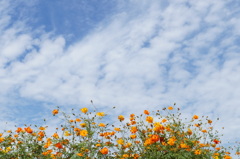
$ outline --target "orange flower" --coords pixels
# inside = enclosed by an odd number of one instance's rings
[[[82,129],[78,128],[74,128],[74,131],[78,132],[79,131]]]
[[[224,155],[224,159],[231,159],[233,158],[228,155]]]
[[[77,156],[85,156],[81,153],[77,153]]]
[[[122,158],[123,157],[124,158],[128,158],[130,156],[127,154],[123,154]]]
[[[123,115],[119,115],[118,118],[121,122],[122,121],[124,120],[124,116]]]
[[[21,128],[19,126],[15,132],[19,133],[25,131]]]
[[[124,144],[124,140],[122,139],[118,139],[117,142],[118,144],[123,145]]]
[[[74,121],[78,122],[81,122],[81,119],[78,118]]]
[[[130,117],[133,118],[135,117],[135,114],[130,114]]]
[[[106,125],[103,123],[101,123],[97,126],[101,127],[105,127]]]
[[[53,115],[55,115],[59,113],[60,112],[56,109],[55,108],[52,112]]]
[[[165,123],[167,120],[168,119],[162,119],[162,123]]]
[[[172,110],[175,109],[171,106],[167,108],[170,110]]]
[[[39,130],[46,130],[46,128],[41,126],[40,128],[39,126]]]
[[[62,149],[63,147],[61,143],[57,143],[56,145],[55,143],[55,147],[59,148],[57,149]]]
[[[207,130],[202,130],[203,133],[207,133]]]
[[[157,134],[151,136],[151,140],[154,142],[156,142],[160,139],[159,135],[155,135]]]
[[[152,123],[153,121],[153,117],[149,116],[147,116],[146,119],[147,122]]]
[[[82,126],[80,127],[86,127],[86,123],[82,123],[78,125]]]
[[[88,108],[84,108],[80,109],[82,112],[86,114],[88,112]]]
[[[114,128],[115,131],[120,131],[120,128]]]
[[[190,146],[186,145],[188,144],[182,143],[180,144],[180,148],[188,148]]]
[[[187,133],[189,134],[187,135],[192,135],[192,131],[189,127]]]
[[[130,129],[131,133],[136,133],[138,131],[137,127],[131,127],[131,131]]]
[[[108,154],[108,150],[109,152],[108,148],[104,147],[103,149],[99,150],[101,153],[105,155],[106,154]]]
[[[59,138],[58,134],[56,133],[55,132],[52,136],[57,139]]]
[[[71,123],[73,123],[75,121],[71,119],[71,120],[68,121]]]
[[[194,124],[194,126],[199,127],[200,127],[201,124]]]
[[[196,150],[195,149],[194,154],[199,155],[201,154],[201,150]]]
[[[136,121],[131,121],[130,123],[131,125],[135,125],[136,123]]]
[[[6,139],[3,137],[0,138],[0,143],[4,141]]]
[[[71,133],[69,131],[65,131],[64,134],[64,136],[71,136]]]
[[[130,135],[130,138],[135,139],[136,137],[136,135]]]
[[[25,128],[24,128],[27,133],[33,133],[33,130],[29,127]]]
[[[144,110],[144,114],[149,115],[150,114],[148,110]]]
[[[167,143],[172,146],[173,145],[175,144],[176,138],[173,137],[169,139]]]
[[[215,139],[213,141],[215,144],[219,144],[221,142],[219,140]]]
[[[45,135],[43,131],[39,131],[38,134],[39,136],[44,137]]]
[[[153,141],[149,138],[145,140],[144,145],[145,146],[153,144]]]
[[[193,119],[198,119],[199,118],[196,114],[195,116],[194,114]]]
[[[211,124],[212,122],[212,120],[208,120],[208,123]]]

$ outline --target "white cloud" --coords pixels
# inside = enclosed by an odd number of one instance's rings
[[[147,108],[152,109],[158,106],[165,106],[177,102],[183,109],[183,113],[190,115],[194,113],[207,114],[213,117],[221,117],[220,123],[230,127],[223,131],[234,138],[238,137],[233,132],[240,129],[237,125],[240,120],[238,112],[240,86],[239,81],[240,64],[239,57],[240,48],[236,43],[235,29],[239,26],[239,17],[228,8],[225,1],[209,1],[205,0],[200,2],[184,1],[169,1],[168,4],[153,2],[145,6],[146,1],[131,1],[132,5],[127,11],[122,7],[122,12],[113,16],[112,20],[92,32],[82,40],[66,46],[64,37],[60,36],[53,37],[46,33],[36,39],[32,33],[26,32],[22,33],[14,27],[7,30],[0,27],[5,36],[0,39],[0,83],[1,87],[0,95],[10,97],[2,98],[1,101],[10,100],[12,96],[39,101],[55,103],[61,105],[89,105],[91,99],[99,107],[107,107],[118,106],[118,112],[130,111],[138,113]],[[9,17],[6,13],[0,22],[0,26],[6,26],[1,23],[7,23]],[[25,55],[21,61],[16,58]],[[9,66],[2,67],[9,62]]]

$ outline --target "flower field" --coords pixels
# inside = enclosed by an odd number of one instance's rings
[[[153,112],[146,110],[140,115],[131,114],[128,116],[119,115],[117,118],[118,122],[111,123],[107,123],[108,115],[103,112],[97,112],[96,110],[91,112],[86,108],[75,111],[69,115],[63,112],[58,108],[52,111],[53,116],[57,117],[60,115],[64,117],[64,124],[56,126],[55,132],[48,136],[46,132],[48,126],[34,126],[18,127],[14,130],[6,130],[0,134],[0,158],[13,159],[46,159],[50,158],[55,159],[59,159],[63,158],[70,159],[88,159],[98,158],[106,159],[110,158],[129,159],[139,159],[143,158],[154,159],[184,159],[188,158],[201,159],[231,159],[230,150],[221,146],[221,141],[218,132],[214,130],[213,121],[206,117],[193,115],[191,119],[182,120],[180,109],[172,106]],[[239,149],[235,148],[234,156],[240,155]]]

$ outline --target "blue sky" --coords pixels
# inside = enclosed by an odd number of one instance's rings
[[[220,131],[225,134],[224,141],[233,141],[240,137],[235,133],[240,131],[240,99],[240,30],[240,2],[233,0],[204,0],[200,1],[180,0],[156,1],[152,0],[110,0],[70,0],[30,0],[26,1],[0,0],[0,109],[2,113],[0,125],[7,128],[17,124],[38,122],[51,116],[50,112],[58,104],[62,109],[79,108],[92,105],[89,100],[93,100],[97,107],[104,110],[116,106],[116,111],[112,114],[117,114],[129,112],[141,113],[144,109],[152,110],[171,105],[175,102],[182,110],[184,116],[190,117],[194,114],[207,115],[214,120],[219,117],[220,121],[215,125],[218,130],[224,125],[225,129]],[[49,125],[53,125],[55,121],[49,121]],[[9,123],[6,127],[5,122]]]

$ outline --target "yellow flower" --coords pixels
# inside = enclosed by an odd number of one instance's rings
[[[6,139],[3,137],[0,138],[0,143],[4,141]]]
[[[180,146],[182,148],[188,148],[189,146],[187,144],[181,143]]]
[[[68,132],[70,131],[65,131],[64,134],[64,136],[70,136],[72,135]]]
[[[131,131],[130,129],[131,133],[136,133],[138,131],[137,127],[131,127]]]
[[[123,156],[121,157],[127,158],[130,156],[127,154],[123,154]]]
[[[88,108],[84,108],[80,109],[83,113],[87,113],[88,112]]]
[[[39,130],[46,130],[46,128],[41,126],[40,128],[39,126]]]
[[[88,131],[86,130],[81,130],[80,133],[80,135],[84,137],[88,135]]]
[[[86,127],[86,123],[82,123],[78,125],[82,126],[80,127]]]
[[[136,135],[130,135],[130,138],[135,139],[136,137]]]
[[[98,147],[100,147],[102,145],[98,143],[98,144],[95,145]]]
[[[153,121],[153,117],[149,116],[147,116],[146,119],[147,122],[152,123]]]
[[[144,145],[145,146],[150,145],[154,142],[149,138],[145,140]]]
[[[105,116],[105,113],[103,112],[97,112],[96,115],[99,116]]]
[[[124,140],[122,139],[118,139],[117,142],[118,144],[123,145],[124,144]]]
[[[114,128],[115,131],[120,131],[120,128]]]
[[[173,137],[169,139],[167,143],[172,146],[173,145],[175,144],[176,138]]]
[[[201,150],[196,150],[195,149],[194,154],[199,155],[201,154]]]
[[[123,115],[119,115],[118,118],[121,122],[122,121],[124,120],[124,116]]]

